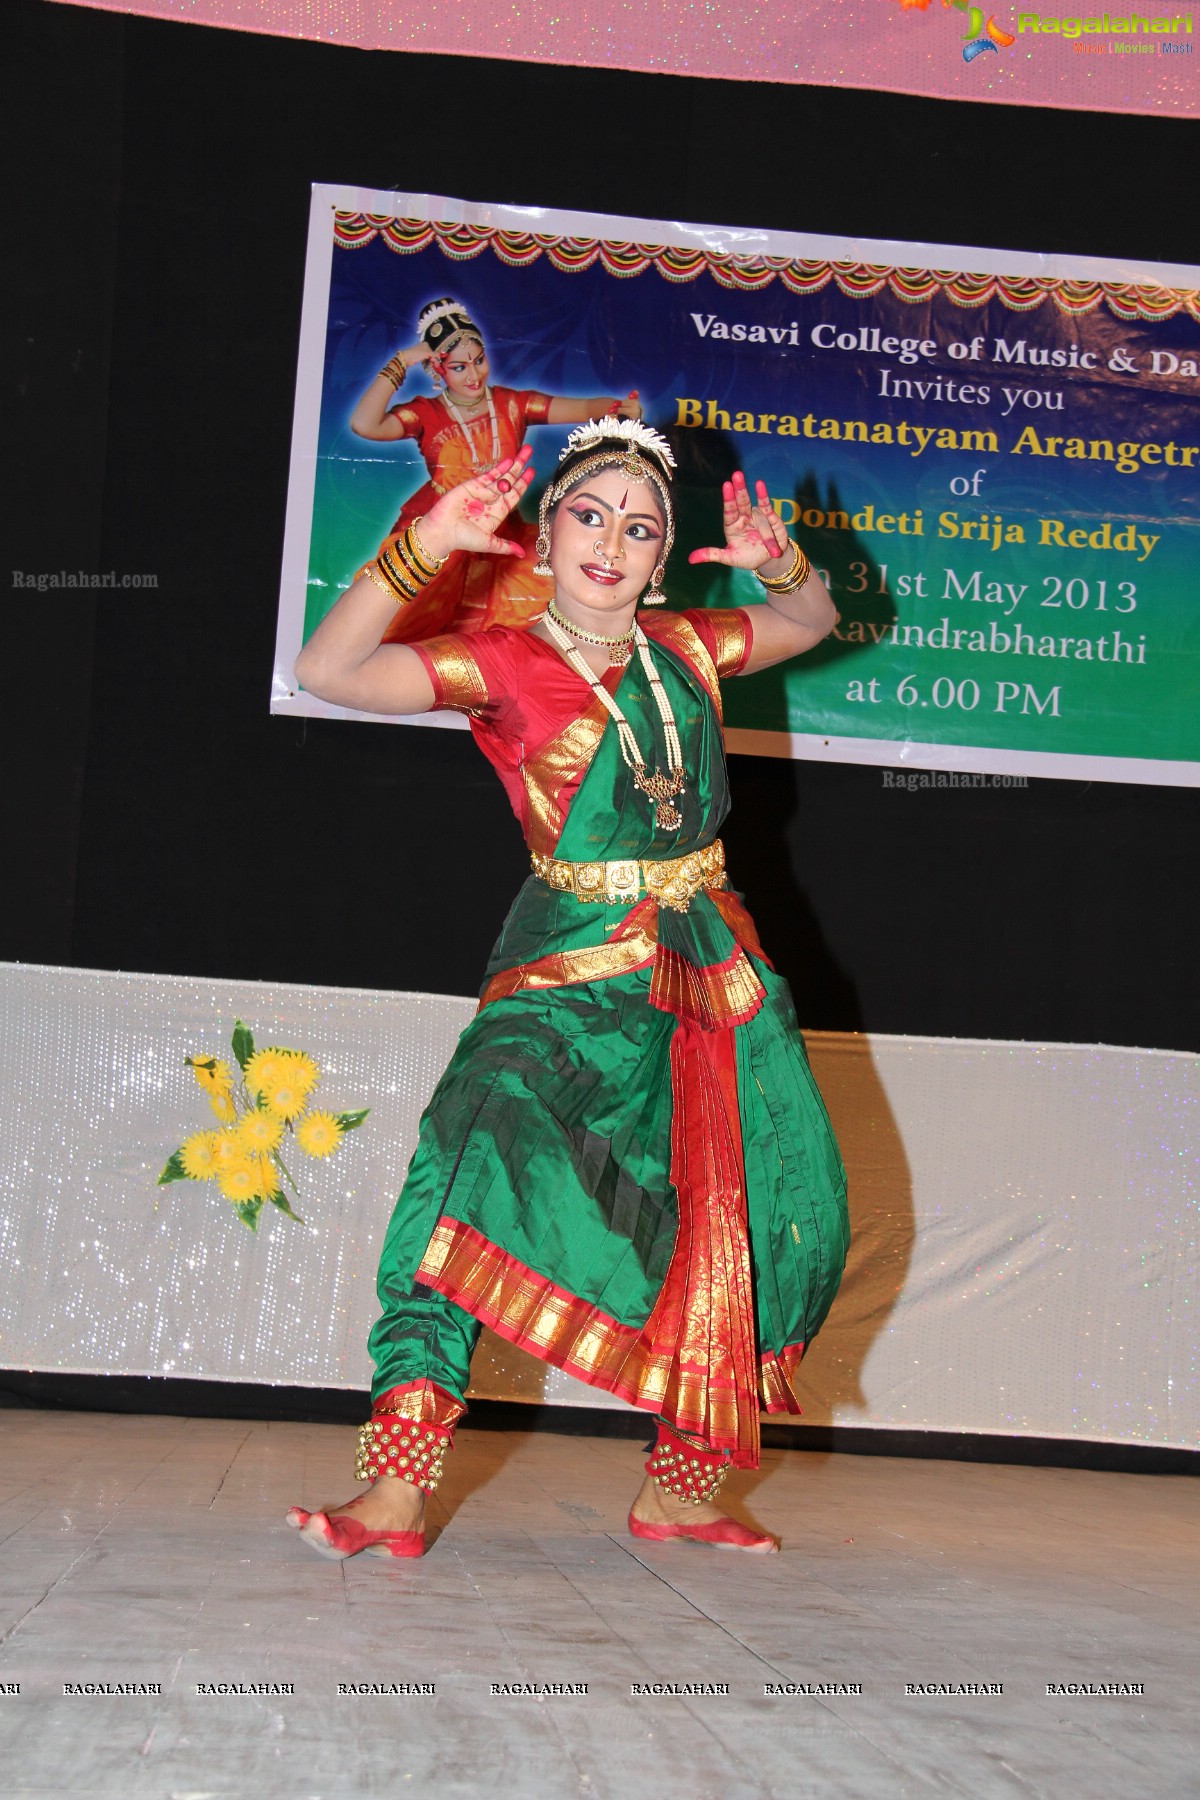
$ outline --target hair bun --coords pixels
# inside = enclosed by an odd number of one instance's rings
[[[436,354],[464,335],[477,335],[482,343],[482,334],[462,304],[449,296],[431,302],[422,309],[417,322],[418,332],[431,351]]]

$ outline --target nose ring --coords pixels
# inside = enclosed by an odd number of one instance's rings
[[[623,547],[611,554],[603,548],[603,539],[596,539],[593,548],[593,554],[599,559],[611,564],[617,561],[625,561],[626,553]]]

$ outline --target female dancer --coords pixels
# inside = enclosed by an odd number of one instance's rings
[[[394,543],[412,520],[427,513],[442,493],[519,451],[529,425],[579,423],[601,414],[641,418],[638,395],[571,398],[489,384],[490,364],[481,334],[462,303],[447,297],[428,304],[418,317],[418,342],[396,353],[367,389],[349,420],[354,433],[381,443],[409,438],[418,443],[428,470],[428,480],[406,501],[381,550]],[[547,579],[534,573],[526,560],[497,563],[482,556],[457,556],[450,567],[389,621],[384,642],[409,642],[451,629],[464,633],[501,625],[523,626],[541,612],[553,589]],[[424,363],[429,368],[437,394],[397,401],[409,369]],[[502,522],[501,534],[524,550],[532,547],[536,530],[515,512]]]
[[[380,1260],[373,1417],[360,1433],[357,1475],[373,1485],[349,1505],[288,1516],[312,1546],[329,1554],[420,1555],[424,1494],[433,1490],[459,1416],[481,1322],[556,1366],[659,1415],[658,1440],[628,1521],[634,1535],[769,1552],[777,1544],[720,1513],[712,1499],[730,1468],[758,1466],[759,1410],[798,1412],[791,1377],[838,1289],[847,1242],[844,1177],[827,1117],[812,1080],[786,985],[772,970],[746,911],[727,882],[718,830],[729,808],[720,719],[720,678],[765,667],[815,646],[837,618],[825,589],[759,489],[755,506],[740,474],[724,486],[725,547],[695,551],[692,558],[756,571],[767,603],[747,609],[638,615],[656,602],[674,532],[670,449],[653,430],[608,418],[575,432],[542,503],[538,550],[553,572],[554,597],[532,629],[445,636],[411,647],[380,643],[395,604],[457,554],[521,555],[499,529],[529,485],[528,450],[453,489],[341,598],[304,649],[297,672],[307,687],[338,705],[402,715],[442,706],[465,711],[522,824],[534,864],[493,951],[480,1005],[431,1101]]]

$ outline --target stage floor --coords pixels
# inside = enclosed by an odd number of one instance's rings
[[[359,1800],[393,1795],[614,1800],[990,1799],[1133,1800],[1200,1795],[1194,1674],[1200,1663],[1195,1486],[1190,1479],[769,1451],[758,1476],[730,1480],[731,1507],[783,1536],[782,1557],[744,1557],[692,1547],[634,1544],[623,1524],[641,1460],[632,1441],[463,1430],[432,1516],[438,1538],[420,1563],[322,1562],[282,1522],[289,1503],[318,1504],[349,1495],[353,1432],[339,1427],[11,1411],[0,1416],[0,1791],[10,1800],[65,1796]],[[162,1684],[160,1694],[64,1692],[64,1684]],[[339,1694],[339,1683],[432,1686],[433,1693]],[[1047,1693],[1048,1684],[1143,1686],[1140,1693]],[[202,1693],[219,1683],[290,1685],[289,1693]],[[693,1692],[633,1694],[635,1684],[692,1684]],[[587,1693],[494,1691],[583,1682]]]

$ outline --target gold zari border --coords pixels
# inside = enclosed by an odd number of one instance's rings
[[[711,626],[716,640],[715,663],[719,675],[724,678],[738,674],[746,661],[752,642],[750,620],[740,609],[712,609],[706,616],[706,622]]]
[[[515,1259],[464,1222],[444,1218],[437,1226],[415,1278],[484,1322],[508,1341],[590,1385],[609,1391],[641,1409],[660,1411],[668,1394],[675,1369],[675,1347],[669,1340],[656,1347],[646,1341],[647,1327],[624,1326],[584,1299],[571,1295]],[[681,1428],[697,1430],[700,1419],[680,1418]]]
[[[461,1221],[443,1217],[437,1225],[415,1278],[472,1314],[511,1343],[588,1384],[610,1392],[640,1408],[659,1412],[668,1393],[675,1358],[668,1344],[653,1350],[644,1340],[646,1329],[623,1325],[590,1302],[567,1293]],[[758,1354],[758,1394],[766,1412],[802,1412],[789,1381],[806,1348],[797,1343],[776,1354]],[[695,1432],[700,1420],[677,1419],[672,1429]]]
[[[433,637],[414,646],[427,664],[439,703],[447,709],[476,713],[488,704],[489,695],[485,680],[477,662],[463,646],[459,637]]]
[[[552,853],[562,834],[565,819],[559,796],[569,782],[582,780],[596,753],[609,719],[602,702],[593,699],[587,709],[566,728],[521,762],[521,771],[529,812],[527,840],[533,853]]]
[[[679,613],[644,621],[649,627],[646,634],[654,643],[659,643],[676,654],[703,683],[711,699],[719,721],[723,722],[723,707],[718,670],[705,644],[688,620]]]
[[[650,995],[651,1004],[682,1019],[690,1018],[707,1031],[717,1030],[748,1022],[758,1011],[766,992],[740,946],[724,965],[699,967],[660,945],[655,958]]]
[[[644,902],[601,944],[551,954],[501,972],[487,984],[480,1001],[480,1008],[516,993],[589,982],[629,973],[651,963],[658,947],[651,907]]]
[[[777,1354],[765,1352],[759,1358],[759,1389],[764,1409],[769,1413],[786,1412],[799,1415],[802,1411],[792,1385],[792,1380],[805,1352],[805,1343],[797,1343],[786,1347]]]
[[[411,1421],[451,1427],[467,1411],[465,1402],[426,1377],[392,1386],[373,1401],[372,1416],[400,1417]]]

